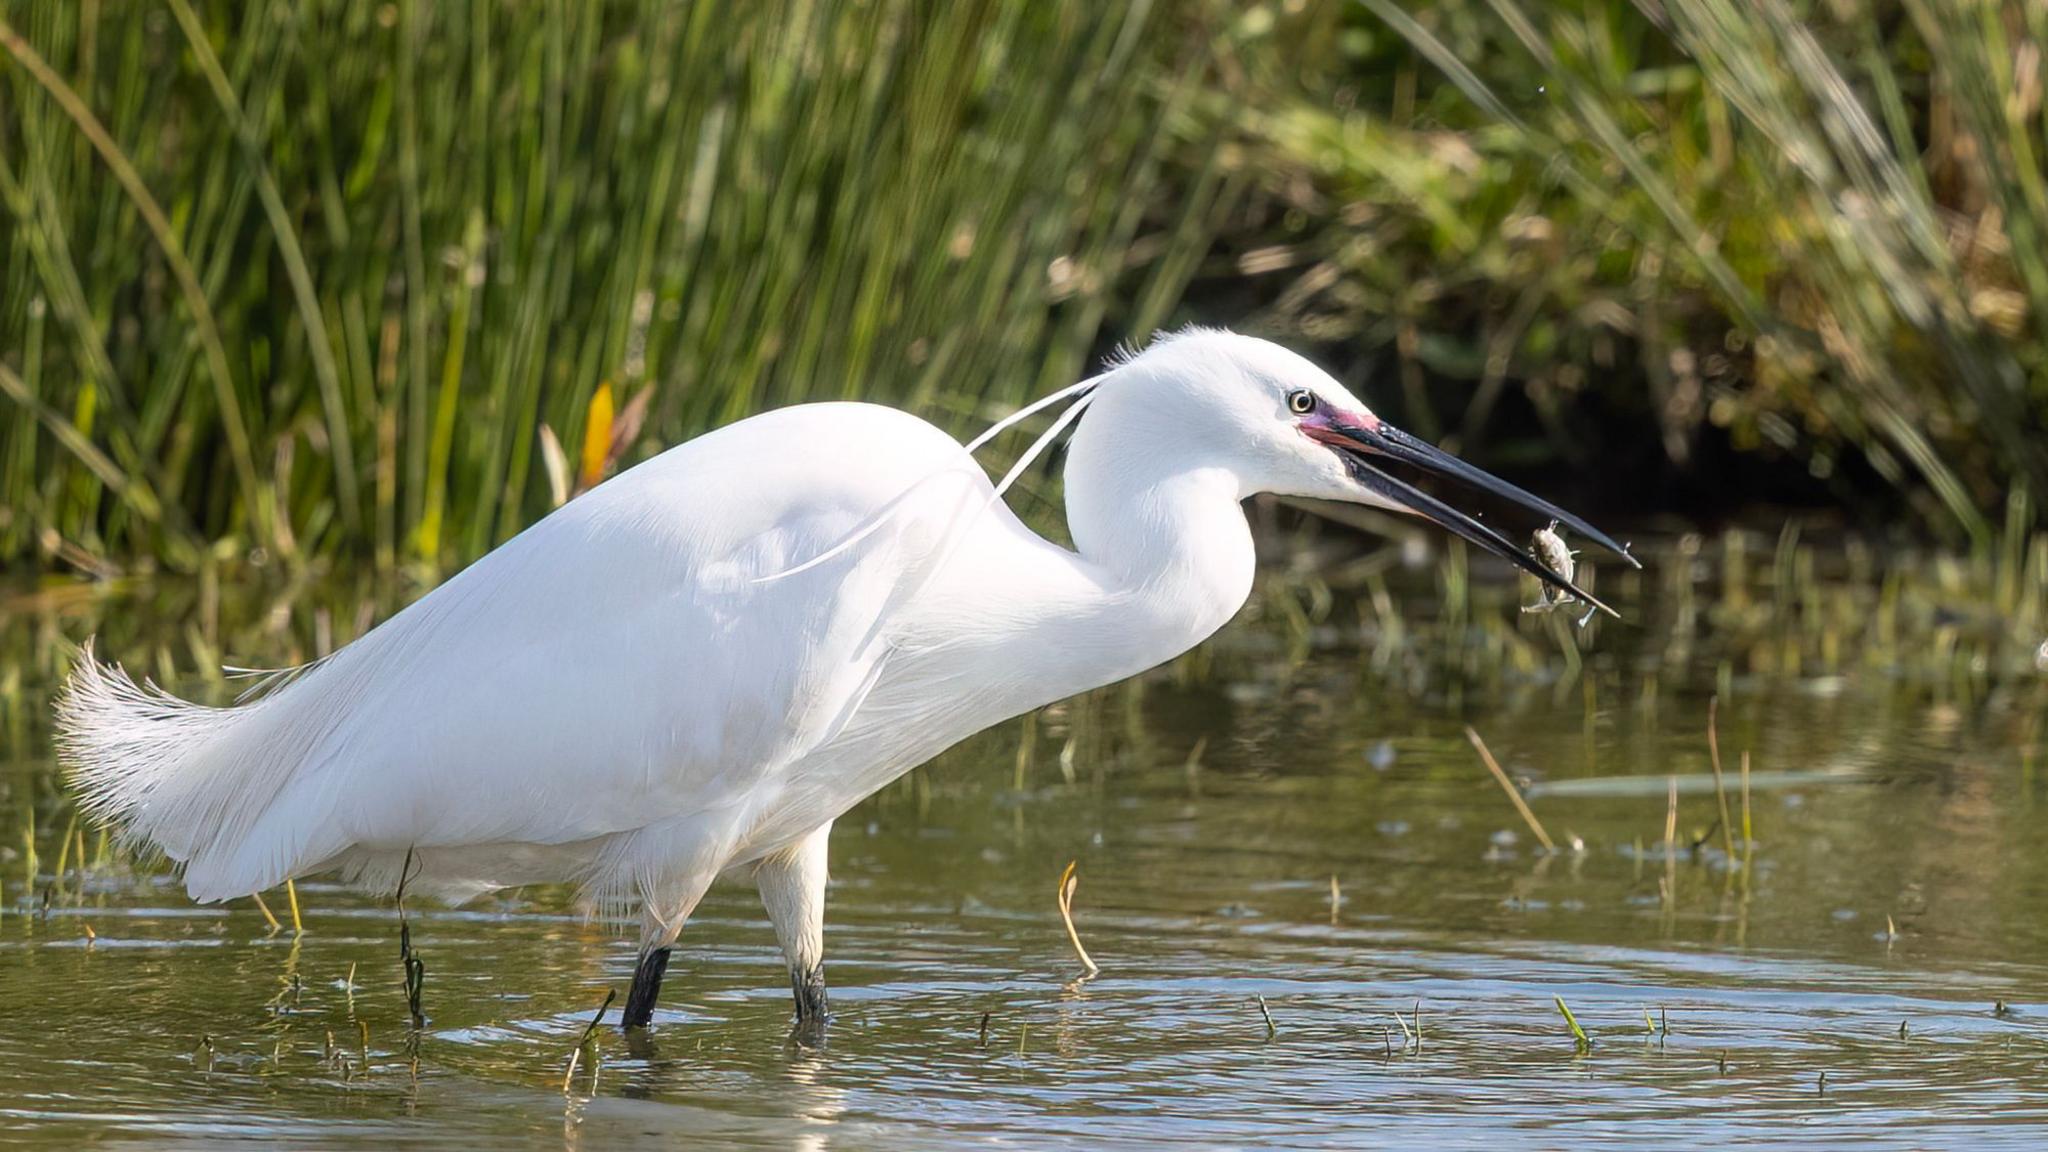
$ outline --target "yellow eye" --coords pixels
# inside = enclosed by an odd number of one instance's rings
[[[1314,410],[1317,402],[1315,396],[1310,391],[1303,389],[1297,389],[1288,394],[1287,403],[1290,410],[1297,414],[1306,414]]]

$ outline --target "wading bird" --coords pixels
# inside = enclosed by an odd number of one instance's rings
[[[923,419],[859,402],[800,405],[741,420],[644,462],[564,506],[354,642],[316,663],[279,674],[239,706],[212,709],[183,701],[84,654],[58,705],[59,746],[85,811],[176,861],[192,898],[214,902],[328,870],[372,889],[421,891],[457,899],[508,886],[572,880],[592,907],[639,908],[639,950],[624,1025],[648,1024],[673,942],[712,881],[722,874],[753,878],[787,961],[800,1022],[824,1017],[822,925],[829,829],[849,807],[959,740],[1002,720],[1143,671],[1191,649],[1237,613],[1251,591],[1255,547],[1240,502],[1259,492],[1362,503],[1422,516],[1594,605],[1599,602],[1501,534],[1383,469],[1390,462],[1465,482],[1622,551],[1585,522],[1389,426],[1311,362],[1268,341],[1195,329],[1169,337],[1014,415],[965,447]],[[1009,482],[1071,424],[1064,490],[1072,552],[1034,535],[1000,499]],[[998,485],[971,455],[995,432],[1060,401],[1069,405]]]

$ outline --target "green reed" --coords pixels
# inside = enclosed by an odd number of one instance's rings
[[[1566,1023],[1568,1030],[1574,1041],[1576,1052],[1581,1055],[1589,1054],[1594,1044],[1561,996],[1554,996],[1554,1003]]]
[[[299,0],[285,4],[23,1],[0,13],[0,565],[48,558],[95,569],[146,559],[188,572],[254,554],[289,561],[340,554],[432,570],[485,552],[552,504],[540,430],[578,446],[603,384],[621,407],[646,393],[624,462],[763,407],[807,399],[877,398],[961,425],[1079,374],[1100,340],[1158,326],[1181,295],[1231,187],[1202,173],[1216,136],[1190,129],[1192,105],[1236,47],[1207,0],[1125,6],[1007,0],[929,7],[898,0],[750,5]]]
[[[1273,54],[1243,117],[1267,222],[1237,244],[1239,272],[1264,287],[1265,323],[1303,338],[1372,349],[1393,368],[1377,391],[1404,399],[1402,418],[1428,436],[1575,464],[1664,456],[1674,470],[1698,466],[1707,441],[1802,465],[1818,488],[1852,504],[1886,483],[1911,493],[1928,522],[1986,542],[2009,487],[2048,488],[2048,172],[2043,91],[2048,9],[2014,0],[1851,0],[1822,6],[1779,0],[1606,0],[1541,6],[1520,0],[1360,1],[1311,7],[1275,30],[1287,49]]]

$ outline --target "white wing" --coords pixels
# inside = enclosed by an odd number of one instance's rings
[[[84,660],[59,707],[59,740],[87,808],[184,864],[187,889],[199,900],[238,896],[352,856],[483,845],[562,845],[604,839],[677,819],[742,828],[762,782],[834,734],[873,684],[888,650],[881,626],[904,592],[917,587],[962,513],[986,506],[990,485],[953,440],[930,425],[889,408],[829,403],[779,410],[710,433],[626,472],[538,523],[362,638],[261,698],[231,709],[202,708],[135,684],[117,669]],[[885,529],[817,566],[771,581],[843,540],[896,500]]]

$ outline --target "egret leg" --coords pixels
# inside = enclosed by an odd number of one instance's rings
[[[643,889],[642,917],[639,956],[621,1023],[624,1029],[631,1031],[646,1027],[651,1021],[661,982],[669,960],[672,946],[715,873],[707,871],[674,874],[669,884]]]
[[[823,959],[823,917],[827,870],[827,845],[831,827],[829,820],[787,849],[761,861],[754,874],[766,910],[788,964],[797,1022],[802,1026],[822,1025],[828,1015]]]
[[[641,953],[622,1018],[622,1027],[629,1029],[643,1028],[650,1022],[661,984],[672,950],[668,945]]]

